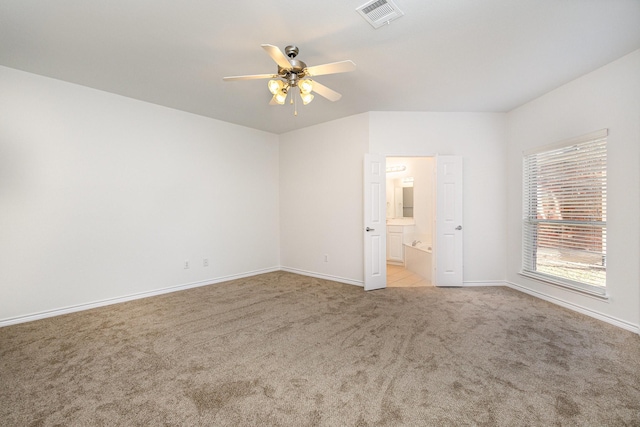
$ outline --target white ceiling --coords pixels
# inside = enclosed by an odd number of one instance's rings
[[[355,10],[366,0],[230,0],[226,2],[218,0],[0,0],[0,65],[11,67],[270,132],[279,133],[367,111],[449,111],[506,112],[565,83],[640,48],[640,0],[394,0],[406,15],[375,31]],[[316,77],[318,81],[344,95],[335,104],[319,96],[294,117],[292,105],[270,106],[266,80],[222,82],[223,75],[276,73],[276,65],[259,45],[266,42],[282,48],[293,43],[301,49],[298,57],[310,66],[349,59],[357,63],[357,72]]]

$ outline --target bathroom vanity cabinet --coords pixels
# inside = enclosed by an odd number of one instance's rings
[[[402,264],[404,261],[404,249],[403,244],[404,226],[400,225],[387,225],[387,261],[391,263],[395,263]]]
[[[404,243],[414,234],[415,222],[413,218],[393,218],[387,219],[386,232],[387,263],[396,264],[400,265],[404,264],[405,259],[404,252]]]

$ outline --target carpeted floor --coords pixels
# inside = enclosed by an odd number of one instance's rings
[[[361,288],[282,272],[277,272],[0,329],[0,426],[177,425],[230,425],[353,426],[413,425],[454,426],[463,425],[532,426],[536,425],[593,426],[640,425],[640,338],[634,334],[506,288],[441,289],[432,287],[394,288],[366,293]]]

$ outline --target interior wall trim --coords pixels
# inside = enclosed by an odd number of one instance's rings
[[[280,270],[301,275],[312,277],[333,281],[357,286],[364,287],[363,281],[359,281],[351,279],[314,272],[299,269],[288,267],[282,266]]]
[[[160,289],[86,303],[4,319],[0,319],[0,327],[8,326],[87,310],[134,300],[200,287],[277,271],[283,271],[363,287],[364,283],[360,281],[288,267],[281,266],[257,270],[173,286]],[[583,314],[640,335],[640,326],[603,314],[549,295],[533,290],[509,281],[464,281],[464,287],[485,286],[506,286],[516,290]]]
[[[506,285],[505,281],[501,280],[482,280],[478,281],[463,281],[463,286],[466,287],[475,287],[496,286],[506,286]]]
[[[2,327],[68,314],[135,300],[194,288],[262,274],[281,270],[278,266],[269,268],[263,269],[243,273],[225,276],[172,286],[159,289],[132,294],[120,297],[115,297],[88,303],[84,303],[57,309],[50,310],[4,319],[0,319],[0,327]]]
[[[640,335],[640,326],[631,323],[578,305],[556,297],[551,296],[541,292],[535,291],[521,285],[512,282],[506,281],[505,285],[511,288],[552,303],[602,321]]]

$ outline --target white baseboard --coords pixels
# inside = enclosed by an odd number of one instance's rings
[[[93,302],[80,304],[41,312],[0,320],[0,327],[8,326],[42,319],[96,308],[159,295],[215,284],[232,280],[248,277],[281,270],[278,266],[265,269],[257,270],[248,272],[220,277],[184,284],[172,286],[155,290],[142,292],[119,297],[111,298]]]
[[[552,303],[602,321],[640,335],[640,326],[597,312],[581,306],[556,297],[551,296],[541,292],[535,291],[512,282],[506,281],[505,285],[511,288]]]
[[[358,281],[341,277],[323,274],[304,270],[288,267],[284,267],[279,268],[283,271],[289,272],[306,276],[318,278],[338,282],[363,287],[364,285],[363,281]]]
[[[355,280],[324,274],[288,267],[272,267],[269,268],[215,278],[184,284],[113,298],[30,314],[0,320],[0,327],[8,326],[42,319],[91,309],[124,302],[195,288],[276,271],[282,271],[363,287],[363,282]],[[464,281],[463,287],[492,286],[507,286],[513,289],[597,319],[640,335],[640,326],[591,310],[575,304],[522,286],[512,282],[504,281]]]
[[[463,281],[463,287],[475,287],[496,286],[506,286],[506,283],[504,281],[496,280],[486,280],[484,281]]]

